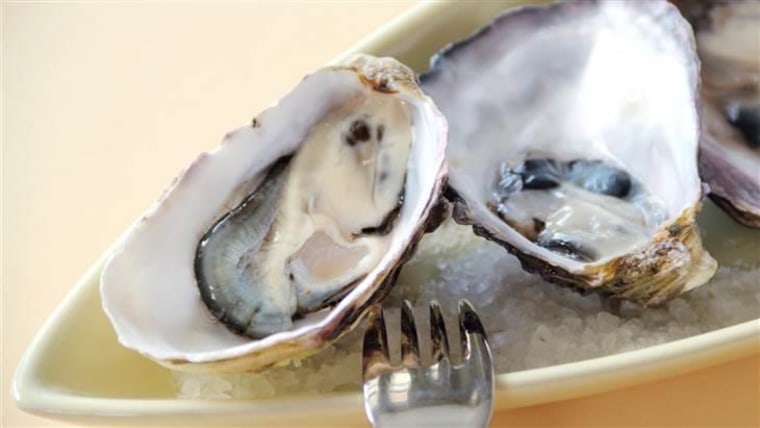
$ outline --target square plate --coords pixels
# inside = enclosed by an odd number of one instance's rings
[[[344,424],[348,421],[365,422],[360,391],[314,396],[284,397],[252,401],[200,401],[175,399],[170,371],[119,345],[108,321],[101,309],[98,288],[100,270],[115,244],[83,277],[37,335],[22,360],[15,377],[13,393],[18,404],[24,410],[50,417],[88,424],[118,424],[169,423],[187,425],[244,424],[248,426],[307,426],[317,421],[321,425]],[[760,323],[758,319],[685,339],[630,352],[572,363],[498,375],[496,407],[502,409],[583,396],[676,375],[757,352]],[[419,71],[425,70],[430,56],[448,42],[458,40],[489,21],[507,6],[522,3],[513,1],[463,2],[454,6],[444,3],[422,3],[386,26],[344,54],[339,60],[356,52],[395,57]],[[704,218],[716,230],[738,228],[713,208]],[[744,239],[757,240],[759,234],[752,232]]]

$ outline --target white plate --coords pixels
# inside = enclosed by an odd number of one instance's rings
[[[206,425],[243,424],[247,426],[307,426],[316,422],[323,426],[365,422],[360,392],[251,401],[196,401],[175,399],[169,371],[118,345],[110,325],[101,310],[98,289],[99,274],[109,250],[84,276],[36,336],[22,360],[15,377],[13,394],[19,406],[28,412],[90,424],[152,424],[161,423]],[[758,352],[760,332],[760,318],[752,321],[692,337],[640,350],[568,364],[498,375],[496,407],[501,409],[588,395],[676,375]],[[520,2],[463,2],[455,5],[440,3],[424,3],[392,22],[345,54],[360,52],[393,56],[419,70],[425,70],[430,56],[448,42],[460,39],[488,21],[508,4]],[[703,220],[716,230],[726,229],[728,233],[745,234],[713,209]],[[758,240],[758,233],[751,232],[744,239]]]

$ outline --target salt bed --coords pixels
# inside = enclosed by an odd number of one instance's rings
[[[420,314],[424,314],[428,301],[437,299],[449,314],[449,335],[456,339],[455,314],[457,300],[465,297],[476,307],[488,334],[497,372],[509,372],[570,362],[638,349],[714,330],[760,317],[760,231],[753,231],[734,224],[713,206],[708,204],[701,217],[706,246],[720,263],[719,271],[709,283],[673,300],[663,307],[644,309],[629,303],[612,302],[593,294],[585,295],[550,284],[522,271],[517,260],[500,247],[473,235],[470,228],[447,222],[435,234],[426,236],[421,243],[416,256],[404,267],[398,283],[384,304],[390,308],[397,308],[403,299],[411,300]],[[201,374],[173,373],[178,396],[182,398],[235,399],[265,398],[278,395],[312,393],[359,389],[361,380],[361,331],[348,334],[333,346],[311,357],[257,374]],[[397,332],[397,321],[392,310],[388,320],[390,341]]]

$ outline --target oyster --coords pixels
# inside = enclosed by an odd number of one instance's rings
[[[229,133],[218,151],[200,155],[179,177],[149,212],[132,227],[104,268],[101,283],[102,303],[122,344],[171,367],[188,370],[250,371],[313,353],[336,340],[355,325],[369,305],[386,294],[400,265],[408,258],[427,227],[432,208],[438,203],[445,176],[446,122],[431,100],[420,92],[413,72],[394,60],[360,56],[343,66],[326,68],[308,76],[273,107],[260,114],[250,125]]]
[[[694,27],[698,51],[702,64],[703,137],[700,143],[699,167],[702,178],[710,186],[710,197],[738,221],[750,227],[760,227],[760,0],[680,0],[675,2]]]
[[[601,292],[652,306],[706,282],[713,275],[717,264],[703,248],[695,218],[701,202],[701,184],[696,167],[699,124],[696,100],[699,68],[690,27],[673,6],[664,1],[575,1],[510,10],[464,41],[446,47],[432,59],[430,71],[421,78],[423,86],[449,120],[449,142],[446,155],[450,170],[448,196],[454,203],[454,217],[460,223],[473,225],[475,233],[502,244],[519,258],[524,268],[557,283]]]

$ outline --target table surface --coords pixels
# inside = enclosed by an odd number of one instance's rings
[[[19,412],[9,395],[11,378],[21,355],[38,328],[89,265],[153,201],[174,175],[199,152],[216,146],[224,132],[246,122],[310,72],[413,4],[408,2],[305,2],[206,3],[2,2],[2,391],[2,426],[50,426],[63,424]],[[756,355],[685,375],[601,395],[496,413],[493,426],[759,426],[758,393],[760,358]]]

